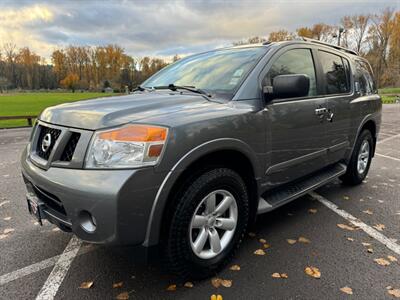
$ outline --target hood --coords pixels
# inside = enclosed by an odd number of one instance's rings
[[[167,120],[171,119],[171,115],[181,112],[204,108],[208,106],[221,106],[221,103],[211,102],[196,94],[186,94],[163,92],[144,92],[124,96],[108,97],[63,104],[45,109],[40,116],[40,120],[50,123],[63,126],[94,130],[109,127],[125,124],[131,122],[143,122],[150,121],[154,123],[169,125]]]

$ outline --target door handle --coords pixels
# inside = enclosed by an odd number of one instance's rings
[[[322,117],[329,111],[325,108],[318,108],[316,109],[315,110],[315,114],[318,116]]]

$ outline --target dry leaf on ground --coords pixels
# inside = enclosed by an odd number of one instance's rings
[[[287,279],[288,277],[289,276],[285,273],[276,273],[278,272],[274,273],[270,276],[274,278],[278,278]]]
[[[388,290],[388,292],[390,295],[395,297],[396,298],[400,298],[400,289],[392,289]]]
[[[177,285],[176,284],[172,284],[168,286],[166,290],[169,291],[175,291],[177,287]]]
[[[270,248],[270,245],[268,243],[264,243],[263,246],[264,249]]]
[[[368,210],[364,210],[363,213],[370,215],[374,214],[373,213],[371,210],[367,209]]]
[[[373,249],[372,248],[368,248],[367,251],[369,253],[373,253]]]
[[[389,255],[387,256],[390,261],[393,262],[397,262],[397,258],[393,256]]]
[[[304,237],[300,236],[298,239],[298,242],[305,243],[310,243],[310,240]]]
[[[374,261],[380,265],[385,266],[391,265],[390,264],[390,262],[383,258],[377,258],[379,259],[374,259]]]
[[[291,239],[287,239],[287,242],[292,245],[296,243],[297,241],[298,240]]]
[[[221,285],[227,288],[231,287],[232,285],[232,280],[228,280],[219,278],[215,278],[211,279],[211,281],[212,285],[216,288],[219,288]]]
[[[4,221],[8,221],[11,220],[11,217],[7,217],[3,218]]]
[[[231,287],[232,285],[232,280],[230,280],[222,279],[221,281],[221,285],[227,288]]]
[[[349,200],[351,198],[348,196],[343,196],[344,201],[345,200]]]
[[[355,228],[345,224],[337,224],[337,225],[339,228],[351,231],[354,231],[355,229]]]
[[[384,228],[385,230],[385,225],[383,224],[377,224],[373,226],[373,227],[379,231],[383,231]]]
[[[266,240],[261,238],[260,240],[259,238],[259,242],[263,244],[265,244],[267,241]]]
[[[342,292],[343,292],[347,294],[352,295],[353,293],[352,289],[349,287],[346,286],[340,289]]]
[[[0,240],[4,239],[5,238],[9,236],[6,234],[0,234]]]
[[[191,282],[186,282],[184,285],[184,287],[189,288],[193,288],[194,284]]]
[[[241,269],[239,265],[235,264],[237,265],[232,265],[230,268],[230,270],[235,271],[239,271]]]
[[[15,229],[11,228],[7,228],[3,230],[3,234],[7,234],[15,231]]]
[[[125,292],[118,294],[116,298],[118,300],[125,300],[129,299],[129,294],[128,292]]]
[[[92,281],[85,281],[87,282],[82,282],[79,288],[84,289],[90,289],[93,285],[94,282]]]
[[[217,294],[219,295],[212,294],[214,295],[211,295],[210,300],[223,300],[223,299],[222,295]]]
[[[366,242],[362,242],[362,245],[365,246],[371,246],[371,244]]]
[[[117,283],[113,283],[113,288],[121,288],[123,286],[123,282],[119,282]]]
[[[306,267],[305,269],[305,273],[310,276],[315,278],[318,279],[321,277],[321,274],[318,268],[311,266],[310,267]]]
[[[9,201],[4,201],[0,203],[0,207],[1,207],[6,204],[11,202]]]
[[[262,249],[258,249],[253,253],[256,255],[261,255],[261,256],[266,254],[264,250]]]
[[[354,238],[348,237],[347,236],[347,240],[351,241],[352,243],[354,240]]]
[[[313,214],[317,213],[317,209],[312,208],[307,211],[311,214]]]

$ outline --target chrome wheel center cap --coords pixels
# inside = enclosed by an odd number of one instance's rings
[[[214,227],[216,222],[216,217],[214,216],[210,216],[207,221],[208,228],[209,227]]]

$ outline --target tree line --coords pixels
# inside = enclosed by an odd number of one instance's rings
[[[379,87],[394,86],[400,86],[400,11],[396,11],[390,7],[377,14],[364,14],[345,16],[340,20],[340,24],[336,25],[332,25],[323,23],[318,23],[308,27],[299,27],[293,32],[283,29],[272,32],[266,37],[255,36],[247,39],[232,43],[238,45],[253,43],[272,42],[290,40],[302,37],[310,38],[337,45],[339,40],[340,46],[354,50],[369,61],[372,67]]]
[[[12,42],[0,46],[0,91],[8,89],[28,89],[26,90],[63,88],[70,89],[101,90],[107,88],[118,90],[124,89],[127,85],[131,90],[157,71],[166,66],[169,62],[161,58],[153,57],[136,58],[127,54],[123,48],[117,45],[93,46],[69,46],[52,51],[50,63],[27,47],[18,48]],[[289,40],[301,37],[307,37],[330,43],[337,44],[340,34],[340,45],[354,50],[364,57],[368,59],[373,69],[379,87],[392,86],[400,86],[400,11],[388,8],[380,13],[368,15],[362,14],[343,17],[338,25],[333,25],[322,23],[315,24],[309,27],[299,27],[293,32],[283,29],[269,33],[268,37],[253,37],[232,43],[236,45]],[[179,60],[179,56],[174,56],[173,61]]]

